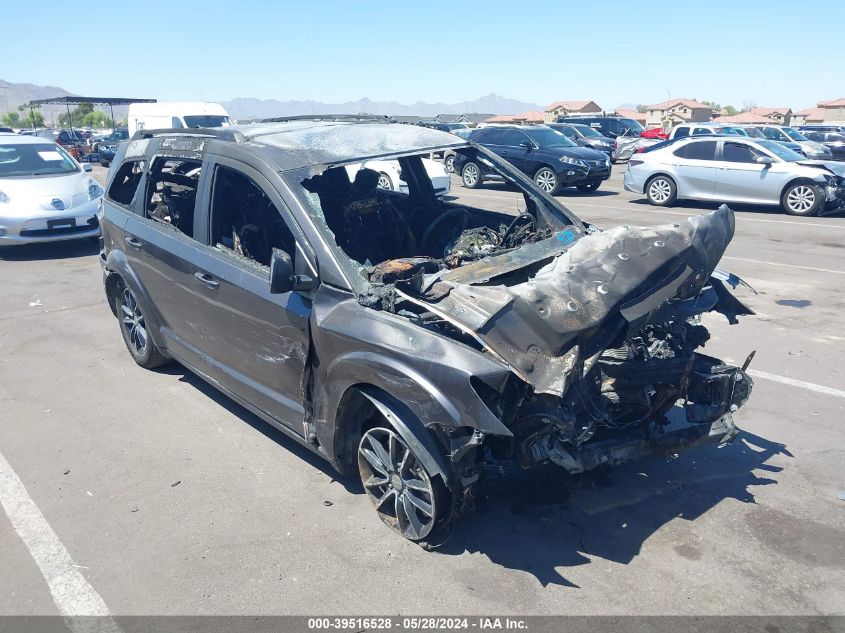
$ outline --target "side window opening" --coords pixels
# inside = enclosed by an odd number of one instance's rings
[[[170,224],[189,237],[193,237],[194,211],[201,168],[201,162],[196,160],[165,158],[157,158],[153,163],[148,180],[145,210],[147,217]]]
[[[239,256],[250,259],[269,268],[273,247],[285,251],[293,261],[296,255],[295,239],[276,206],[265,192],[250,178],[234,169],[221,165],[215,169],[211,208],[211,244],[219,248],[232,251]]]
[[[110,186],[108,193],[109,199],[123,206],[129,206],[132,202],[139,184],[143,176],[146,162],[142,161],[128,161],[122,164],[115,176]]]
[[[687,127],[682,126],[677,128],[674,138],[680,138],[687,137],[689,134],[689,128]]]
[[[746,145],[735,143],[725,143],[723,150],[723,160],[728,162],[747,163],[754,163],[758,155],[753,149]]]

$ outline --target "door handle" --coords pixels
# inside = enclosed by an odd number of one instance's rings
[[[196,272],[194,275],[197,280],[208,288],[215,289],[219,287],[219,283],[211,274],[203,272]]]
[[[142,242],[136,238],[132,236],[126,236],[125,240],[129,245],[136,249],[142,248]]]

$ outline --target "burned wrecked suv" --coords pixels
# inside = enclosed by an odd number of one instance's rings
[[[714,309],[732,321],[749,311],[729,292],[716,265],[733,235],[735,219],[728,207],[678,224],[650,228],[620,227],[604,231],[588,226],[537,187],[516,168],[482,148],[445,133],[416,126],[308,120],[209,130],[141,131],[119,149],[110,172],[101,216],[105,291],[129,352],[138,364],[149,369],[173,358],[344,472],[356,472],[382,520],[410,540],[423,540],[472,506],[474,487],[488,465],[509,461],[527,467],[552,461],[570,474],[699,444],[727,442],[737,433],[731,414],[748,399],[752,383],[743,370],[697,352],[709,336],[696,317]],[[439,198],[422,159],[447,149],[466,155],[512,184],[505,197],[463,190]],[[380,167],[396,165],[404,185],[399,191],[379,189]]]

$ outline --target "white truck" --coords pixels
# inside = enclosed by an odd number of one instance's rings
[[[150,129],[189,128],[197,128],[218,127],[231,125],[232,121],[223,106],[217,103],[205,102],[159,102],[157,103],[134,103],[129,106],[127,121],[130,138],[138,130]]]

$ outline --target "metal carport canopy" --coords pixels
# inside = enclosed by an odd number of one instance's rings
[[[114,123],[113,106],[129,105],[135,103],[156,103],[157,99],[135,99],[131,98],[68,96],[34,100],[30,101],[29,106],[62,104],[66,105],[69,117],[71,117],[69,105],[78,105],[84,103],[89,103],[93,105],[109,105],[112,122]],[[72,117],[70,119],[70,127],[73,129]]]

